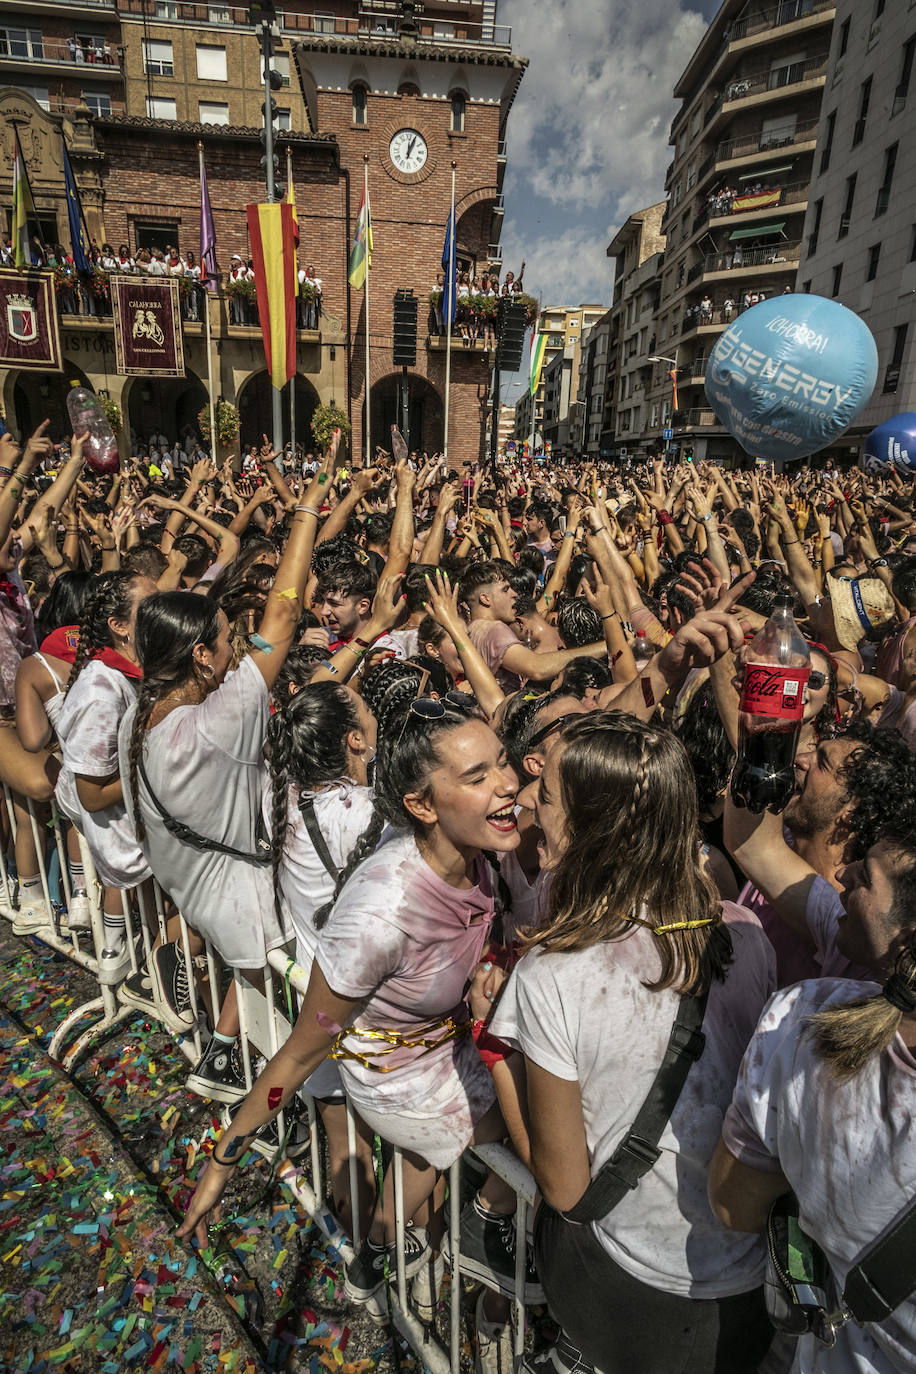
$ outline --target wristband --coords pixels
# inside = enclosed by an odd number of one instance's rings
[[[240,1159],[230,1160],[225,1160],[221,1159],[217,1156],[215,1146],[214,1149],[211,1153],[210,1159],[222,1167],[232,1168],[237,1167]]]
[[[573,539],[576,537],[576,530],[566,530],[563,537]]]
[[[325,660],[321,662],[320,666],[334,675],[338,675],[338,668],[329,660]]]
[[[0,466],[0,475],[8,477],[12,476],[14,469]]]
[[[296,513],[302,512],[314,515],[316,518],[320,518],[320,513],[316,508],[301,504],[297,504],[294,508]]]
[[[605,524],[601,524],[592,528],[591,533],[595,534],[596,533],[603,530],[608,532],[608,526]]]
[[[492,1073],[493,1067],[504,1060],[512,1051],[512,1047],[492,1034],[487,1028],[484,1020],[476,1020],[472,1023],[471,1036],[476,1048],[488,1071]]]
[[[659,508],[657,515],[659,524],[664,526],[673,522],[671,514],[663,508]]]
[[[701,521],[706,522],[713,520],[715,518],[713,513],[709,513],[700,517]]]
[[[883,567],[885,568],[889,566],[886,558],[880,557],[869,561],[869,566],[873,568],[879,567]]]
[[[374,646],[375,641],[367,641],[357,635],[353,637],[353,642],[361,646],[364,651],[367,651]]]
[[[790,540],[784,539],[781,541],[784,546],[796,545],[800,543],[799,539]]]
[[[615,609],[615,611],[601,617],[602,621],[606,621],[613,618],[618,617],[618,613]]]

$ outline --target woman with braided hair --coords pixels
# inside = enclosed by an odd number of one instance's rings
[[[278,919],[296,934],[296,959],[306,973],[310,971],[321,931],[327,922],[333,902],[358,864],[376,849],[385,821],[374,807],[367,774],[376,753],[376,721],[362,699],[346,686],[322,680],[305,686],[271,717],[267,734],[271,787],[264,792],[263,816],[270,835],[275,900]],[[353,1232],[349,1190],[347,1120],[340,1074],[336,1061],[327,1058],[302,1086],[316,1099],[329,1142],[331,1195],[338,1218],[348,1234]],[[371,1143],[363,1133],[358,1142],[362,1214],[368,1214],[372,1189]]]
[[[841,869],[843,912],[836,921],[837,947],[853,964],[873,972],[873,979],[820,977],[780,990],[766,1007],[744,1059],[711,1168],[709,1190],[716,1213],[725,1224],[742,1233],[764,1231],[771,1203],[790,1190],[796,1195],[801,1229],[821,1248],[830,1271],[835,1294],[844,1293],[854,1316],[838,1327],[832,1348],[805,1334],[798,1340],[793,1368],[803,1374],[913,1371],[916,1346],[916,1283],[911,1239],[870,1272],[867,1252],[875,1241],[890,1236],[912,1209],[916,1190],[916,1143],[913,1126],[916,1109],[916,813],[904,807],[862,859]],[[871,1314],[859,1305],[864,1292],[882,1295]],[[861,1264],[871,1283],[849,1274]]]
[[[125,808],[118,764],[118,729],[126,711],[135,700],[141,673],[136,650],[135,631],[138,608],[157,589],[151,579],[137,572],[108,572],[97,577],[84,607],[65,695],[56,726],[63,764],[55,794],[62,812],[83,835],[105,891],[103,905],[105,940],[99,963],[100,983],[119,983],[131,966],[131,952],[126,942],[122,895],[151,875]],[[78,899],[86,895],[80,873],[74,873],[74,896]]]
[[[722,902],[701,861],[696,788],[686,751],[673,734],[618,711],[595,711],[566,722],[548,753],[542,775],[522,795],[543,831],[541,861],[549,876],[546,918],[526,936],[527,951],[505,984],[492,1024],[492,1033],[525,1055],[531,1167],[544,1198],[535,1220],[535,1258],[552,1315],[563,1330],[557,1346],[534,1361],[544,1371],[597,1368],[609,1374],[651,1367],[654,1374],[751,1374],[769,1345],[771,1334],[762,1297],[763,1246],[758,1238],[732,1234],[715,1218],[706,1195],[706,1173],[755,1020],[775,984],[773,953],[758,924],[738,907]],[[658,1151],[639,1142],[621,1150],[632,1135],[643,1136],[643,1107],[651,1100],[677,1017],[690,1053],[686,1079],[656,1116]],[[644,1165],[617,1187],[614,1166],[626,1176],[633,1159]]]

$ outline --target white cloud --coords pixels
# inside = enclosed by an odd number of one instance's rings
[[[677,0],[500,0],[498,22],[513,25],[513,49],[531,60],[509,120],[509,163],[506,188],[508,214],[504,240],[508,265],[527,256],[526,285],[536,294],[578,303],[582,300],[609,300],[612,264],[604,258],[608,241],[631,212],[664,197],[663,183],[671,152],[667,141],[670,122],[678,106],[670,92],[708,23],[700,12]]]

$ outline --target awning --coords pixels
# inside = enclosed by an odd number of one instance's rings
[[[762,180],[768,180],[775,176],[792,170],[794,163],[790,163],[773,167],[768,166],[762,169],[738,176],[738,182]]]
[[[743,239],[776,235],[781,233],[785,226],[785,221],[770,225],[746,227],[733,231],[729,236],[729,242]]]

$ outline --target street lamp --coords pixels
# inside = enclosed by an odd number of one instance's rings
[[[674,416],[678,409],[677,396],[678,346],[676,346],[674,358],[664,355],[650,355],[648,361],[652,363],[664,362],[670,365],[669,375],[672,382],[672,427],[674,420]],[[670,449],[670,439],[666,439],[666,446],[665,455],[667,459]]]

